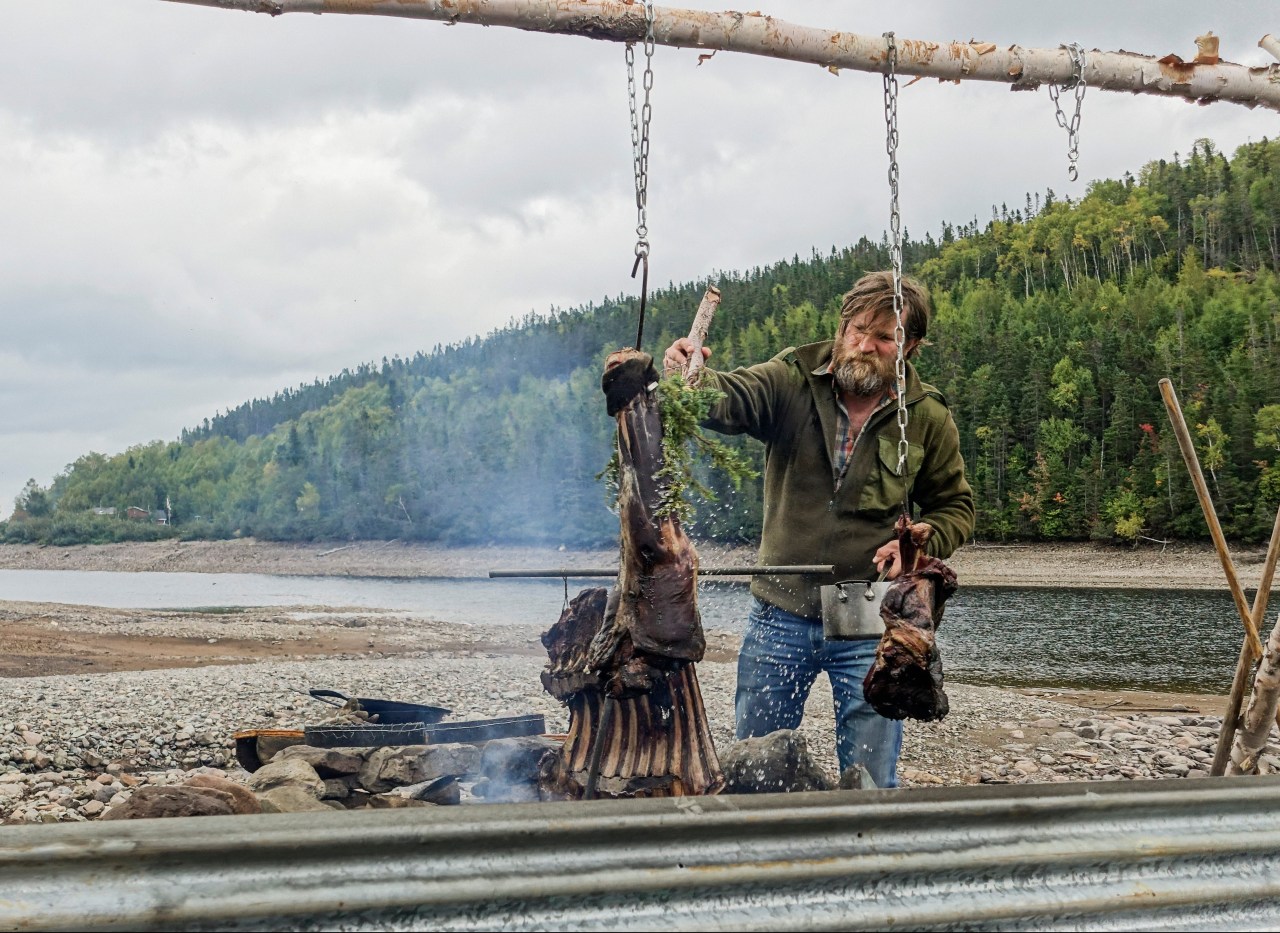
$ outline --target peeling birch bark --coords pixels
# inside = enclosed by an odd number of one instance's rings
[[[290,13],[377,15],[510,28],[622,42],[643,42],[645,26],[641,0],[164,0],[173,2],[276,15]],[[738,52],[814,64],[837,73],[842,69],[881,73],[885,68],[886,41],[881,37],[797,25],[757,12],[712,12],[656,7],[654,34],[657,45]],[[1230,62],[1186,62],[1173,53],[1158,57],[1123,51],[1089,50],[1084,76],[1089,88],[1169,96],[1205,103],[1219,100],[1280,111],[1280,83],[1276,66],[1253,68]],[[900,75],[933,77],[943,81],[977,80],[1009,84],[1015,90],[1037,89],[1042,84],[1065,84],[1073,78],[1071,55],[1066,49],[1036,49],[974,41],[943,42],[897,38],[897,70]]]
[[[1276,723],[1277,708],[1280,703],[1280,616],[1266,643],[1262,659],[1254,679],[1252,695],[1241,727],[1236,735],[1226,773],[1230,775],[1248,775],[1264,773],[1270,770],[1262,767],[1261,759],[1272,728]]]

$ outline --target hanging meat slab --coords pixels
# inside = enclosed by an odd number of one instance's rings
[[[881,603],[881,616],[886,629],[877,646],[875,662],[865,678],[863,688],[866,699],[881,716],[897,720],[909,718],[925,721],[941,720],[949,712],[949,703],[943,687],[942,661],[936,642],[936,633],[942,619],[944,603],[957,589],[955,572],[939,559],[925,555],[922,550],[932,530],[926,525],[912,526],[904,514],[896,525],[903,571],[893,582]]]
[[[606,674],[606,691],[617,697],[652,690],[678,663],[700,661],[706,648],[696,601],[697,553],[675,516],[657,516],[665,490],[660,475],[663,463],[662,426],[656,390],[659,380],[651,355],[627,347],[608,356],[602,381],[609,414],[617,420],[618,460],[618,509],[621,526],[620,573],[605,614],[605,622],[589,650],[589,666]]]
[[[619,461],[620,573],[606,599],[603,589],[583,590],[543,639],[550,660],[542,681],[549,692],[569,705],[570,726],[560,757],[546,761],[540,783],[544,798],[579,798],[588,784],[592,750],[600,748],[596,777],[601,795],[639,797],[717,794],[724,782],[710,732],[694,663],[704,655],[705,643],[696,601],[697,554],[676,517],[658,515],[665,490],[662,478],[662,427],[656,390],[659,378],[650,355],[628,348],[609,356],[602,382],[609,414],[616,419]]]

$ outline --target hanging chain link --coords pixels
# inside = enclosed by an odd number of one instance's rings
[[[893,278],[895,327],[894,334],[897,351],[895,366],[895,375],[897,398],[897,421],[899,432],[897,476],[905,476],[909,447],[907,438],[908,416],[906,401],[905,327],[903,323],[902,272],[902,239],[899,203],[899,168],[896,155],[899,141],[897,118],[898,83],[896,73],[897,51],[894,33],[886,31],[883,35],[887,42],[887,69],[884,75],[884,103],[887,134],[886,147],[889,160],[888,177],[891,197],[890,212],[890,249]]]
[[[652,60],[655,47],[654,26],[654,6],[651,0],[644,0],[644,12],[646,24],[644,43],[645,66],[642,78],[643,100],[638,109],[635,73],[635,54],[633,41],[625,44],[628,96],[629,102],[637,216],[635,258],[631,275],[635,277],[642,264],[644,269],[641,285],[639,319],[635,348],[639,349],[641,345],[647,299],[648,259],[650,248],[647,223],[647,200],[650,120],[652,111],[650,99],[653,82]]]
[[[1060,127],[1068,131],[1068,174],[1070,181],[1076,181],[1078,177],[1077,165],[1079,144],[1079,129],[1081,118],[1081,108],[1086,89],[1085,68],[1088,60],[1084,49],[1077,43],[1061,46],[1069,52],[1074,72],[1070,81],[1060,86],[1051,83],[1048,87],[1050,97],[1055,107],[1056,118]],[[1074,89],[1075,109],[1069,123],[1059,101],[1060,89]]]

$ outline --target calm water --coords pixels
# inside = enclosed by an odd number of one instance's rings
[[[1242,625],[1226,592],[1134,590],[1026,589],[964,587],[948,604],[939,639],[947,676],[962,682],[1018,686],[1056,686],[1208,692],[1228,689],[1242,639]],[[416,580],[228,574],[0,570],[0,600],[42,601],[122,608],[180,608],[246,606],[316,606],[398,610],[474,626],[499,621],[544,629],[557,619],[565,597],[561,580],[420,579]],[[706,629],[740,631],[751,600],[745,585],[715,582],[700,586],[700,605]],[[570,580],[570,595],[605,580]]]

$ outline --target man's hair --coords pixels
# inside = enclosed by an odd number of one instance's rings
[[[838,336],[842,337],[851,320],[869,311],[873,313],[873,320],[883,316],[893,317],[893,276],[891,271],[878,271],[863,275],[843,298]],[[907,342],[915,340],[921,345],[927,345],[926,337],[931,310],[931,303],[928,292],[924,285],[915,279],[904,275],[901,279],[903,325]]]

